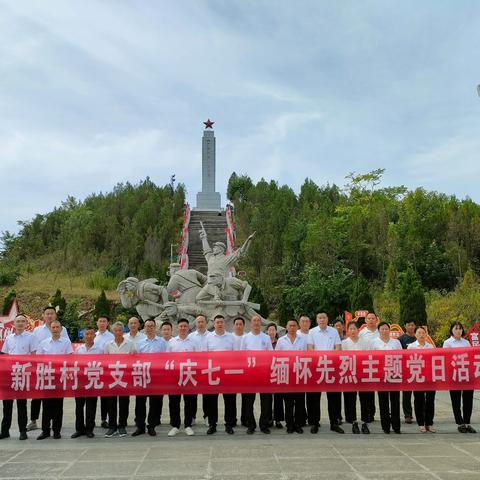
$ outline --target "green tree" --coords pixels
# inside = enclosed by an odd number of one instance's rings
[[[400,307],[400,322],[402,326],[409,321],[415,321],[417,325],[427,325],[427,320],[426,305],[424,292],[421,284],[417,276],[411,267],[409,267],[402,277],[400,285],[399,297]]]
[[[78,340],[78,331],[81,326],[80,323],[78,311],[78,307],[80,303],[80,300],[76,299],[67,304],[65,311],[63,315],[63,324],[67,330],[71,340]]]
[[[369,284],[365,278],[361,276],[357,276],[353,282],[352,291],[350,298],[350,309],[352,313],[358,310],[374,311],[373,302],[373,298],[371,293]]]
[[[5,297],[3,305],[2,312],[3,315],[7,315],[9,312],[15,298],[16,298],[16,294],[15,290],[13,290],[8,293],[9,294]]]
[[[57,289],[54,295],[51,299],[50,301],[50,305],[56,309],[58,318],[61,320],[63,319],[64,312],[65,314],[67,304],[65,298],[63,297],[60,289]]]
[[[110,316],[111,310],[111,303],[107,298],[104,290],[102,290],[100,294],[95,303],[94,312],[94,317],[97,318],[102,315],[105,315]]]

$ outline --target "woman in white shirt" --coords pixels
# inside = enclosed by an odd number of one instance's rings
[[[458,426],[458,431],[461,433],[476,433],[476,430],[470,425],[470,421],[473,405],[473,390],[450,390],[450,395],[452,407],[456,423]],[[450,328],[450,338],[444,341],[443,348],[460,348],[471,347],[470,343],[464,337],[464,326],[459,322],[454,322]],[[463,405],[463,416],[462,413],[462,403]]]
[[[433,428],[433,424],[435,404],[435,391],[413,391],[414,399],[414,408],[416,420],[420,430],[423,433],[430,432],[435,434],[435,429]],[[417,349],[434,348],[431,344],[426,341],[427,337],[426,329],[422,326],[417,326],[415,329],[415,336],[417,340],[412,343],[408,344],[407,349]]]
[[[395,433],[400,434],[400,391],[383,391],[378,392],[381,426],[385,434],[390,434],[390,425]],[[390,337],[390,325],[386,322],[380,322],[378,326],[379,336],[371,342],[371,350],[402,350],[402,347],[399,341]]]

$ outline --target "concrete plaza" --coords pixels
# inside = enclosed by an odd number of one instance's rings
[[[187,437],[182,430],[175,438],[168,438],[168,401],[166,397],[161,426],[157,428],[157,437],[142,436],[105,439],[104,430],[97,427],[95,439],[70,439],[74,425],[73,399],[65,400],[64,426],[61,440],[48,439],[36,441],[39,430],[30,432],[28,441],[19,441],[17,428],[11,428],[11,439],[0,440],[0,479],[79,479],[90,478],[113,479],[163,479],[172,478],[181,479],[276,480],[301,479],[356,480],[391,479],[414,480],[432,479],[443,480],[467,480],[480,479],[480,434],[459,434],[453,420],[448,392],[438,392],[436,400],[435,434],[421,434],[416,425],[402,425],[402,435],[382,434],[378,418],[371,426],[372,435],[352,435],[349,425],[343,425],[347,434],[341,435],[329,431],[326,416],[327,408],[325,395],[322,396],[322,426],[318,435],[312,435],[307,427],[303,435],[293,434],[287,436],[285,430],[272,429],[271,436],[258,432],[251,436],[246,434],[245,428],[239,427],[232,436],[225,434],[221,425],[216,435],[207,436],[205,425],[195,425],[195,437]],[[480,433],[480,392],[476,392],[472,424]],[[129,424],[133,423],[133,397],[130,410]],[[128,426],[129,434],[135,427]]]

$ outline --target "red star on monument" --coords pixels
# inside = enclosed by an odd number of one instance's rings
[[[203,122],[205,126],[205,129],[211,128],[212,130],[212,127],[215,122],[211,121],[208,117],[207,121]]]

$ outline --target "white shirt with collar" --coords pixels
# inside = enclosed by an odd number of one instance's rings
[[[428,342],[425,342],[425,344],[423,346],[419,344],[418,340],[415,341],[407,345],[407,349],[420,349],[429,348],[433,348],[433,345]]]
[[[36,338],[38,343],[42,342],[42,341],[51,337],[51,331],[46,325],[46,323],[35,328],[32,333]],[[62,325],[60,337],[64,338],[69,339],[68,333],[65,327],[63,326]]]
[[[234,346],[233,350],[237,351],[241,350],[242,343],[243,337],[244,339],[245,334],[239,335],[232,333],[232,334],[234,338]]]
[[[241,341],[240,350],[273,350],[272,344],[271,340],[269,336],[263,332],[259,332],[258,334],[254,334],[253,332],[249,332],[243,336]]]
[[[140,341],[136,345],[136,349],[138,353],[150,353],[167,352],[167,342],[162,338],[156,335],[152,340],[146,336],[146,338]]]
[[[443,344],[443,348],[460,348],[471,347],[471,345],[469,341],[464,338],[460,338],[459,340],[456,340],[452,335],[449,339],[445,340]]]
[[[204,333],[203,334],[196,330],[189,334],[189,338],[190,338],[195,342],[197,350],[195,351],[206,351],[207,349],[207,340],[208,336],[212,333],[207,330],[206,329]]]
[[[182,340],[179,336],[174,337],[168,342],[167,349],[168,352],[191,352],[196,351],[196,343],[188,336]]]
[[[235,340],[233,334],[229,332],[225,332],[223,335],[219,335],[215,332],[212,332],[207,339],[207,351],[234,351],[234,346]]]
[[[73,353],[73,348],[71,343],[69,339],[61,337],[57,340],[55,340],[51,337],[40,342],[37,352],[37,354],[69,354]]]
[[[38,348],[38,344],[37,340],[34,335],[30,332],[25,331],[20,334],[12,333],[7,336],[3,344],[1,351],[6,354],[15,355],[19,355],[35,353]]]
[[[371,342],[364,337],[359,337],[357,341],[355,342],[349,337],[342,341],[342,350],[370,350],[371,348]]]
[[[299,336],[298,331],[294,341],[292,342],[288,335],[281,336],[278,340],[276,346],[275,350],[288,351],[302,351],[306,350],[307,346],[306,339],[306,335]]]
[[[371,342],[371,349],[374,350],[402,350],[402,346],[399,340],[391,338],[390,338],[388,342],[384,342],[380,337],[378,338],[377,338]]]
[[[113,340],[106,343],[104,347],[104,353],[108,354],[123,353],[136,353],[135,345],[129,340],[123,338],[123,342],[119,345]]]
[[[318,326],[310,330],[309,334],[307,338],[307,345],[312,345],[314,350],[335,350],[336,345],[341,345],[340,337],[337,330],[332,327],[327,325],[325,329],[323,330]]]
[[[374,330],[373,332],[371,331],[366,327],[359,331],[359,337],[362,338],[366,339],[367,341],[371,342],[376,339],[379,338],[379,333],[378,329]]]
[[[297,331],[297,336],[300,337],[305,337],[305,339],[307,339],[310,332],[310,330],[306,333],[302,332],[299,328]]]
[[[139,331],[135,336],[132,336],[130,332],[124,334],[124,338],[125,338],[133,342],[136,347],[138,343],[138,342],[145,339],[146,337],[147,336],[143,333]]]
[[[103,351],[106,344],[114,339],[114,335],[108,330],[104,331],[106,332],[101,333],[97,330],[96,335],[94,340],[94,344],[100,348]]]
[[[94,344],[89,348],[88,349],[86,344],[82,344],[84,345],[79,346],[75,352],[75,353],[80,354],[102,354],[104,353],[102,349],[96,345]]]

